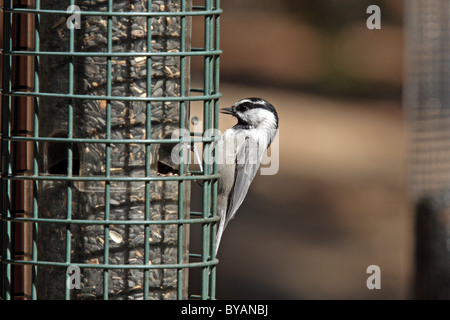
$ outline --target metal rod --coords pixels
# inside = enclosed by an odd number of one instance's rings
[[[98,100],[105,100],[128,101],[133,101],[156,102],[167,102],[190,101],[204,101],[207,99],[219,99],[222,94],[218,94],[206,96],[196,96],[164,97],[135,97],[113,96],[88,95],[72,94],[73,95],[67,94],[63,96],[70,99]],[[6,96],[18,96],[41,97],[55,97],[53,98],[61,97],[61,94],[53,93],[45,93],[23,92],[16,91],[12,92],[9,90],[3,90],[2,94]]]
[[[7,49],[2,50],[3,55],[22,56],[65,56],[72,57],[70,56],[79,57],[146,57],[153,57],[164,56],[162,57],[171,56],[175,57],[192,56],[213,56],[218,55],[223,52],[219,50],[205,50],[202,48],[191,48],[193,49],[190,51],[159,52],[90,52],[73,52],[71,55],[69,52],[49,51],[23,51]]]
[[[20,222],[50,223],[65,224],[93,225],[172,225],[187,224],[206,223],[217,222],[220,217],[200,218],[187,219],[165,220],[97,220],[75,219],[65,219],[43,218],[25,218],[17,217],[15,218],[4,218],[5,221]]]
[[[141,16],[154,17],[168,17],[191,16],[198,16],[213,15],[222,13],[222,9],[217,9],[209,11],[207,10],[190,11],[168,12],[151,12],[145,11],[141,12],[135,11],[130,12],[96,11],[76,11],[69,12],[65,10],[31,9],[33,8],[7,8],[5,4],[4,12],[9,13],[43,14],[70,15],[76,13],[82,16],[105,16],[110,17],[117,16],[124,17],[128,16],[135,17]]]
[[[26,176],[4,175],[2,179],[9,180],[38,180],[45,181],[43,180],[70,181],[104,181],[108,182],[115,181],[125,182],[152,181],[169,181],[192,180],[210,180],[220,178],[220,175],[208,174],[210,175],[183,176],[167,176],[145,177],[129,177],[119,176],[115,177],[97,176],[75,176],[71,177],[63,176],[52,175],[44,176]]]
[[[126,270],[135,269],[170,269],[189,268],[208,267],[214,265],[218,263],[217,259],[210,260],[205,262],[196,262],[177,264],[156,264],[148,265],[126,264],[87,264],[59,262],[49,261],[35,261],[37,262],[22,260],[8,260],[3,261],[8,265],[28,265],[49,266],[62,267],[77,266],[81,268],[104,269],[128,269]]]
[[[150,180],[145,183],[145,201],[144,216],[145,220],[150,220],[151,214],[150,216],[151,203],[150,199],[151,195],[151,189]],[[152,60],[151,56],[147,56],[146,67],[146,96],[151,97],[152,93],[151,82],[152,72],[152,68],[151,66]],[[149,239],[150,235],[150,225],[144,225],[144,264],[149,265],[149,253],[150,243]],[[151,143],[145,143],[145,176],[150,178],[151,172]],[[151,27],[152,17],[148,16],[146,21],[147,31],[146,45],[148,54],[152,51],[151,46],[152,32]],[[146,132],[149,136],[151,132],[151,102],[146,102]],[[149,270],[145,269],[144,272],[144,279],[143,283],[144,287],[144,300],[147,300],[149,296]],[[151,0],[147,0],[147,12],[151,12],[151,6],[152,2]]]

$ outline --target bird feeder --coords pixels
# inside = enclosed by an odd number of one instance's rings
[[[217,128],[219,92],[219,41],[220,5],[218,0],[206,0],[196,4],[190,0],[82,1],[28,0],[6,1],[3,11],[2,150],[2,241],[2,299],[182,299],[193,298],[210,299],[215,298],[215,258],[212,247],[216,222],[217,171],[207,158],[201,170],[195,171],[184,159],[190,148],[180,148],[179,162],[173,161],[172,151],[176,145],[202,144],[203,155],[208,155],[215,137],[203,138],[203,132],[191,132],[190,109],[192,105],[202,105],[204,130]],[[194,179],[203,181],[201,212],[191,212],[191,183]],[[191,224],[201,224],[202,252],[191,252]],[[195,88],[191,81],[191,59],[202,59],[202,82]],[[200,269],[201,293],[190,293],[190,269]],[[204,34],[200,36],[191,33],[193,20],[203,25]],[[192,37],[201,39],[200,47],[192,47]],[[189,132],[189,136],[176,134],[181,131]]]

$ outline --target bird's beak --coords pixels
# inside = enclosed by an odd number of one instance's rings
[[[232,107],[228,107],[230,108],[222,108],[221,107],[220,112],[226,114],[233,115],[235,114]]]

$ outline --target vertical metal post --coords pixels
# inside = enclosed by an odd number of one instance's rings
[[[150,181],[145,181],[145,215],[144,219],[148,221],[151,219],[151,201],[150,203],[151,188]],[[152,73],[151,69],[152,61],[151,56],[146,56],[146,67],[147,71],[146,76],[146,97],[152,97],[152,89],[151,85]],[[148,265],[150,259],[149,255],[150,241],[149,243],[150,231],[150,225],[145,225],[144,234],[144,265]],[[145,146],[145,177],[151,177],[151,146],[148,142]],[[151,108],[151,101],[146,101],[146,132],[151,133],[151,117],[152,113]],[[149,297],[149,279],[150,273],[147,268],[144,272],[144,298],[146,301]],[[151,52],[151,41],[152,37],[151,32],[147,32],[146,42],[147,40],[147,52]],[[146,23],[147,30],[151,30],[152,21],[152,17],[148,15]],[[152,1],[147,1],[147,11],[151,12]]]
[[[39,147],[39,98],[37,95],[40,91],[39,80],[39,63],[40,59],[37,54],[34,58],[34,87],[33,120],[33,140],[31,140],[33,145],[33,155],[32,176],[38,176],[39,172],[39,160],[40,156]],[[32,200],[32,253],[31,257],[32,275],[31,281],[32,291],[31,299],[36,300],[37,296],[36,278],[37,274],[37,247],[38,223],[36,223],[38,216],[38,180],[31,180],[33,193]],[[34,15],[35,28],[34,37],[34,50],[39,53],[40,50],[40,39],[39,35],[40,25],[40,14]],[[35,0],[35,7],[38,11],[40,8],[40,0]]]
[[[220,56],[213,56],[214,65],[213,69],[214,93],[216,94],[220,92],[220,79],[219,75],[220,65]],[[216,16],[214,24],[214,41],[213,50],[220,50],[220,16]],[[217,202],[218,184],[218,180],[214,180],[212,183],[212,206],[211,208],[213,216],[217,216]],[[215,286],[216,282],[216,269],[214,265],[211,270],[210,281],[210,297],[213,301],[215,298],[215,294],[216,290]],[[213,120],[214,118],[213,126],[214,130],[219,128],[219,99],[215,99],[213,106]],[[217,227],[216,223],[212,226],[211,233],[212,231],[211,243],[215,245],[215,238]],[[213,164],[213,174],[218,174],[218,167],[216,161]],[[210,245],[211,251],[210,253],[212,258],[215,259],[215,249],[213,245]],[[214,8],[220,8],[220,0],[215,0]]]

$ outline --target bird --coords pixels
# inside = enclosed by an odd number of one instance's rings
[[[263,157],[278,131],[279,118],[274,106],[264,99],[252,97],[239,100],[229,108],[220,108],[221,113],[233,116],[237,119],[237,124],[225,131],[219,138],[214,147],[218,173],[220,177],[218,182],[217,211],[220,220],[216,234],[215,251],[216,256],[223,233],[230,220],[234,218],[237,211],[243,202],[260,166]]]

